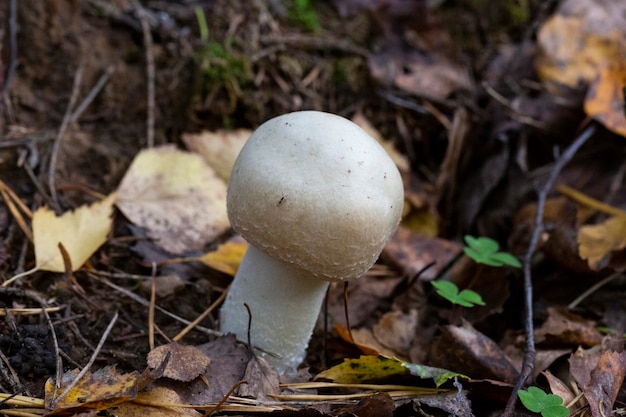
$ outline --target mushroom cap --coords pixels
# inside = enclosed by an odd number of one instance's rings
[[[228,214],[232,227],[252,245],[273,257],[308,271],[317,277],[332,281],[358,277],[368,270],[377,259],[385,243],[396,229],[400,220],[403,204],[403,184],[395,164],[379,143],[354,123],[340,116],[316,111],[303,111],[286,114],[267,121],[254,132],[242,149],[234,165],[228,188],[227,199]]]

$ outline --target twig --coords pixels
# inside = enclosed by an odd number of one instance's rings
[[[142,305],[148,307],[149,303],[148,301],[128,290],[113,283],[107,279],[98,275],[92,273],[88,273],[89,276],[102,283],[116,290]],[[188,325],[192,322],[166,310],[156,304],[155,309],[161,312],[171,318],[184,324]],[[222,333],[215,330],[206,328],[202,326],[195,326],[196,329],[210,335],[222,336]]]
[[[551,190],[558,176],[564,167],[573,157],[577,152],[595,132],[596,128],[593,124],[586,127],[583,131],[558,159],[555,164],[548,179],[542,188],[538,191],[537,210],[535,221],[535,225],[529,246],[523,260],[524,282],[525,320],[525,326],[526,344],[522,367],[519,377],[507,402],[503,416],[512,416],[513,411],[517,398],[517,393],[524,385],[534,367],[534,362],[536,354],[533,330],[533,291],[531,269],[531,262],[539,241],[543,228],[543,216],[545,204],[548,194]]]
[[[148,311],[148,333],[149,347],[151,351],[155,348],[154,337],[155,324],[154,319],[155,315],[156,295],[156,276],[157,266],[155,262],[152,262],[151,285],[150,299],[150,303]]]
[[[621,272],[617,272],[610,275],[594,285],[585,291],[574,300],[566,307],[569,309],[574,309],[585,299],[605,285],[623,275]]]
[[[71,96],[64,116],[60,128],[54,141],[49,164],[48,180],[48,184],[54,206],[54,210],[58,213],[61,209],[56,188],[56,173],[55,173],[61,142],[69,124],[75,104],[78,98],[80,88],[82,81],[82,77],[84,69],[84,64],[81,63],[75,73],[74,78]]]
[[[87,364],[85,366],[72,381],[68,386],[64,388],[63,392],[58,396],[53,397],[50,408],[53,409],[55,408],[59,401],[63,399],[89,370],[95,361],[107,338],[119,316],[118,312],[116,312],[113,317],[109,324],[105,330],[96,348]],[[59,384],[61,380],[57,380],[57,384]]]
[[[73,110],[72,114],[70,118],[70,122],[74,122],[77,121],[84,111],[100,92],[107,82],[114,70],[114,66],[110,66],[105,69],[105,71],[88,94],[83,100],[77,108]]]
[[[146,12],[139,2],[136,0],[133,3],[137,16],[140,22],[143,34],[145,50],[147,85],[147,108],[146,131],[146,140],[148,148],[154,147],[155,101],[155,69],[153,47],[153,40]]]
[[[16,0],[11,0],[10,4],[9,33],[10,45],[8,66],[6,74],[4,78],[4,83],[2,87],[0,105],[0,113],[3,111],[4,103],[7,99],[7,95],[11,81],[17,65],[17,34],[16,36],[17,28],[17,4]]]
[[[221,304],[226,297],[229,289],[228,287],[227,289],[223,291],[221,295],[199,316],[184,329],[175,336],[172,340],[174,341],[178,341],[184,337],[187,333],[195,327],[207,316]]]

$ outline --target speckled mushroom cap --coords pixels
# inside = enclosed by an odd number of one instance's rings
[[[396,166],[383,148],[361,128],[347,119],[332,114],[314,111],[303,111],[283,115],[265,122],[252,134],[236,160],[230,179],[227,198],[228,214],[232,227],[253,245],[271,256],[309,271],[315,276],[331,281],[353,278],[365,273],[374,263],[399,222],[403,204],[403,184]]]

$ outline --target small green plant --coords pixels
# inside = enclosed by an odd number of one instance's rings
[[[491,266],[498,267],[506,265],[517,268],[521,267],[519,260],[509,253],[499,251],[500,248],[498,243],[493,239],[486,237],[480,237],[476,238],[467,234],[464,239],[467,245],[464,249],[465,254],[476,262],[481,264],[485,264]]]
[[[528,410],[536,413],[540,413],[543,417],[565,417],[569,415],[569,411],[568,408],[562,405],[563,400],[560,396],[553,394],[548,394],[538,387],[530,386],[527,391],[523,390],[518,390],[518,396],[523,404]]]
[[[472,307],[476,305],[486,305],[479,294],[472,290],[466,289],[459,292],[458,286],[450,281],[432,281],[431,284],[436,288],[439,295],[452,303],[465,307]]]
[[[298,24],[308,31],[313,32],[319,29],[319,23],[317,13],[313,7],[310,0],[292,0],[288,2],[288,15],[290,20],[297,24]]]

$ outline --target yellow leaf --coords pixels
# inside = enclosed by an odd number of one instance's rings
[[[602,69],[595,81],[591,84],[586,96],[584,106],[586,114],[600,122],[608,129],[626,138],[626,121],[624,92],[623,88],[626,84],[626,59],[611,67]]]
[[[59,217],[52,211],[44,207],[38,209],[33,215],[32,226],[37,269],[55,272],[65,272],[65,265],[59,247],[60,242],[70,257],[73,271],[79,269],[106,240],[112,223],[111,215],[115,195],[111,194],[103,200],[88,206],[82,206],[74,211],[65,213]]]
[[[211,268],[229,275],[234,276],[248,247],[248,243],[228,242],[218,246],[218,248],[214,251],[207,253],[200,258],[200,261]]]
[[[60,384],[60,389],[55,390],[55,381],[49,378],[45,384],[45,407],[49,411],[47,415],[70,415],[91,410],[104,410],[112,406],[132,400],[137,396],[137,382],[139,374],[135,372],[120,375],[114,367],[106,367],[93,373],[88,372],[66,393],[65,391],[79,374],[78,370],[69,371],[63,374]]]
[[[235,130],[219,130],[215,132],[206,131],[196,134],[187,133],[182,135],[182,140],[189,149],[201,155],[216,172],[218,176],[226,182],[228,182],[234,163],[240,151],[253,132],[247,129],[237,129]]]
[[[595,270],[600,270],[607,264],[609,256],[614,252],[622,250],[626,248],[626,216],[622,215],[612,216],[602,223],[595,225],[584,226],[580,228],[578,235],[579,251],[579,255],[588,262],[589,266]]]
[[[189,388],[183,385],[170,387],[166,386],[150,386],[146,390],[139,393],[134,401],[130,402],[126,402],[112,408],[109,415],[114,415],[118,417],[138,417],[142,416],[157,417],[199,417],[204,415],[194,409],[192,405],[182,403],[181,395],[184,395]],[[182,392],[184,394],[179,394],[177,390]]]
[[[138,154],[118,187],[116,205],[131,222],[146,229],[149,237],[155,239],[157,244],[168,251],[176,254],[199,249],[228,229],[229,224],[226,212],[226,185],[199,155],[179,150],[172,146],[163,146],[142,151]]]
[[[433,379],[437,387],[452,378],[456,377],[467,378],[466,376],[445,369],[404,362],[395,358],[381,355],[373,356],[366,356],[362,355],[357,359],[346,359],[341,363],[333,367],[318,374],[314,379],[327,379],[335,383],[350,384],[357,384],[370,381],[380,381],[395,377],[411,375],[424,379]]]

